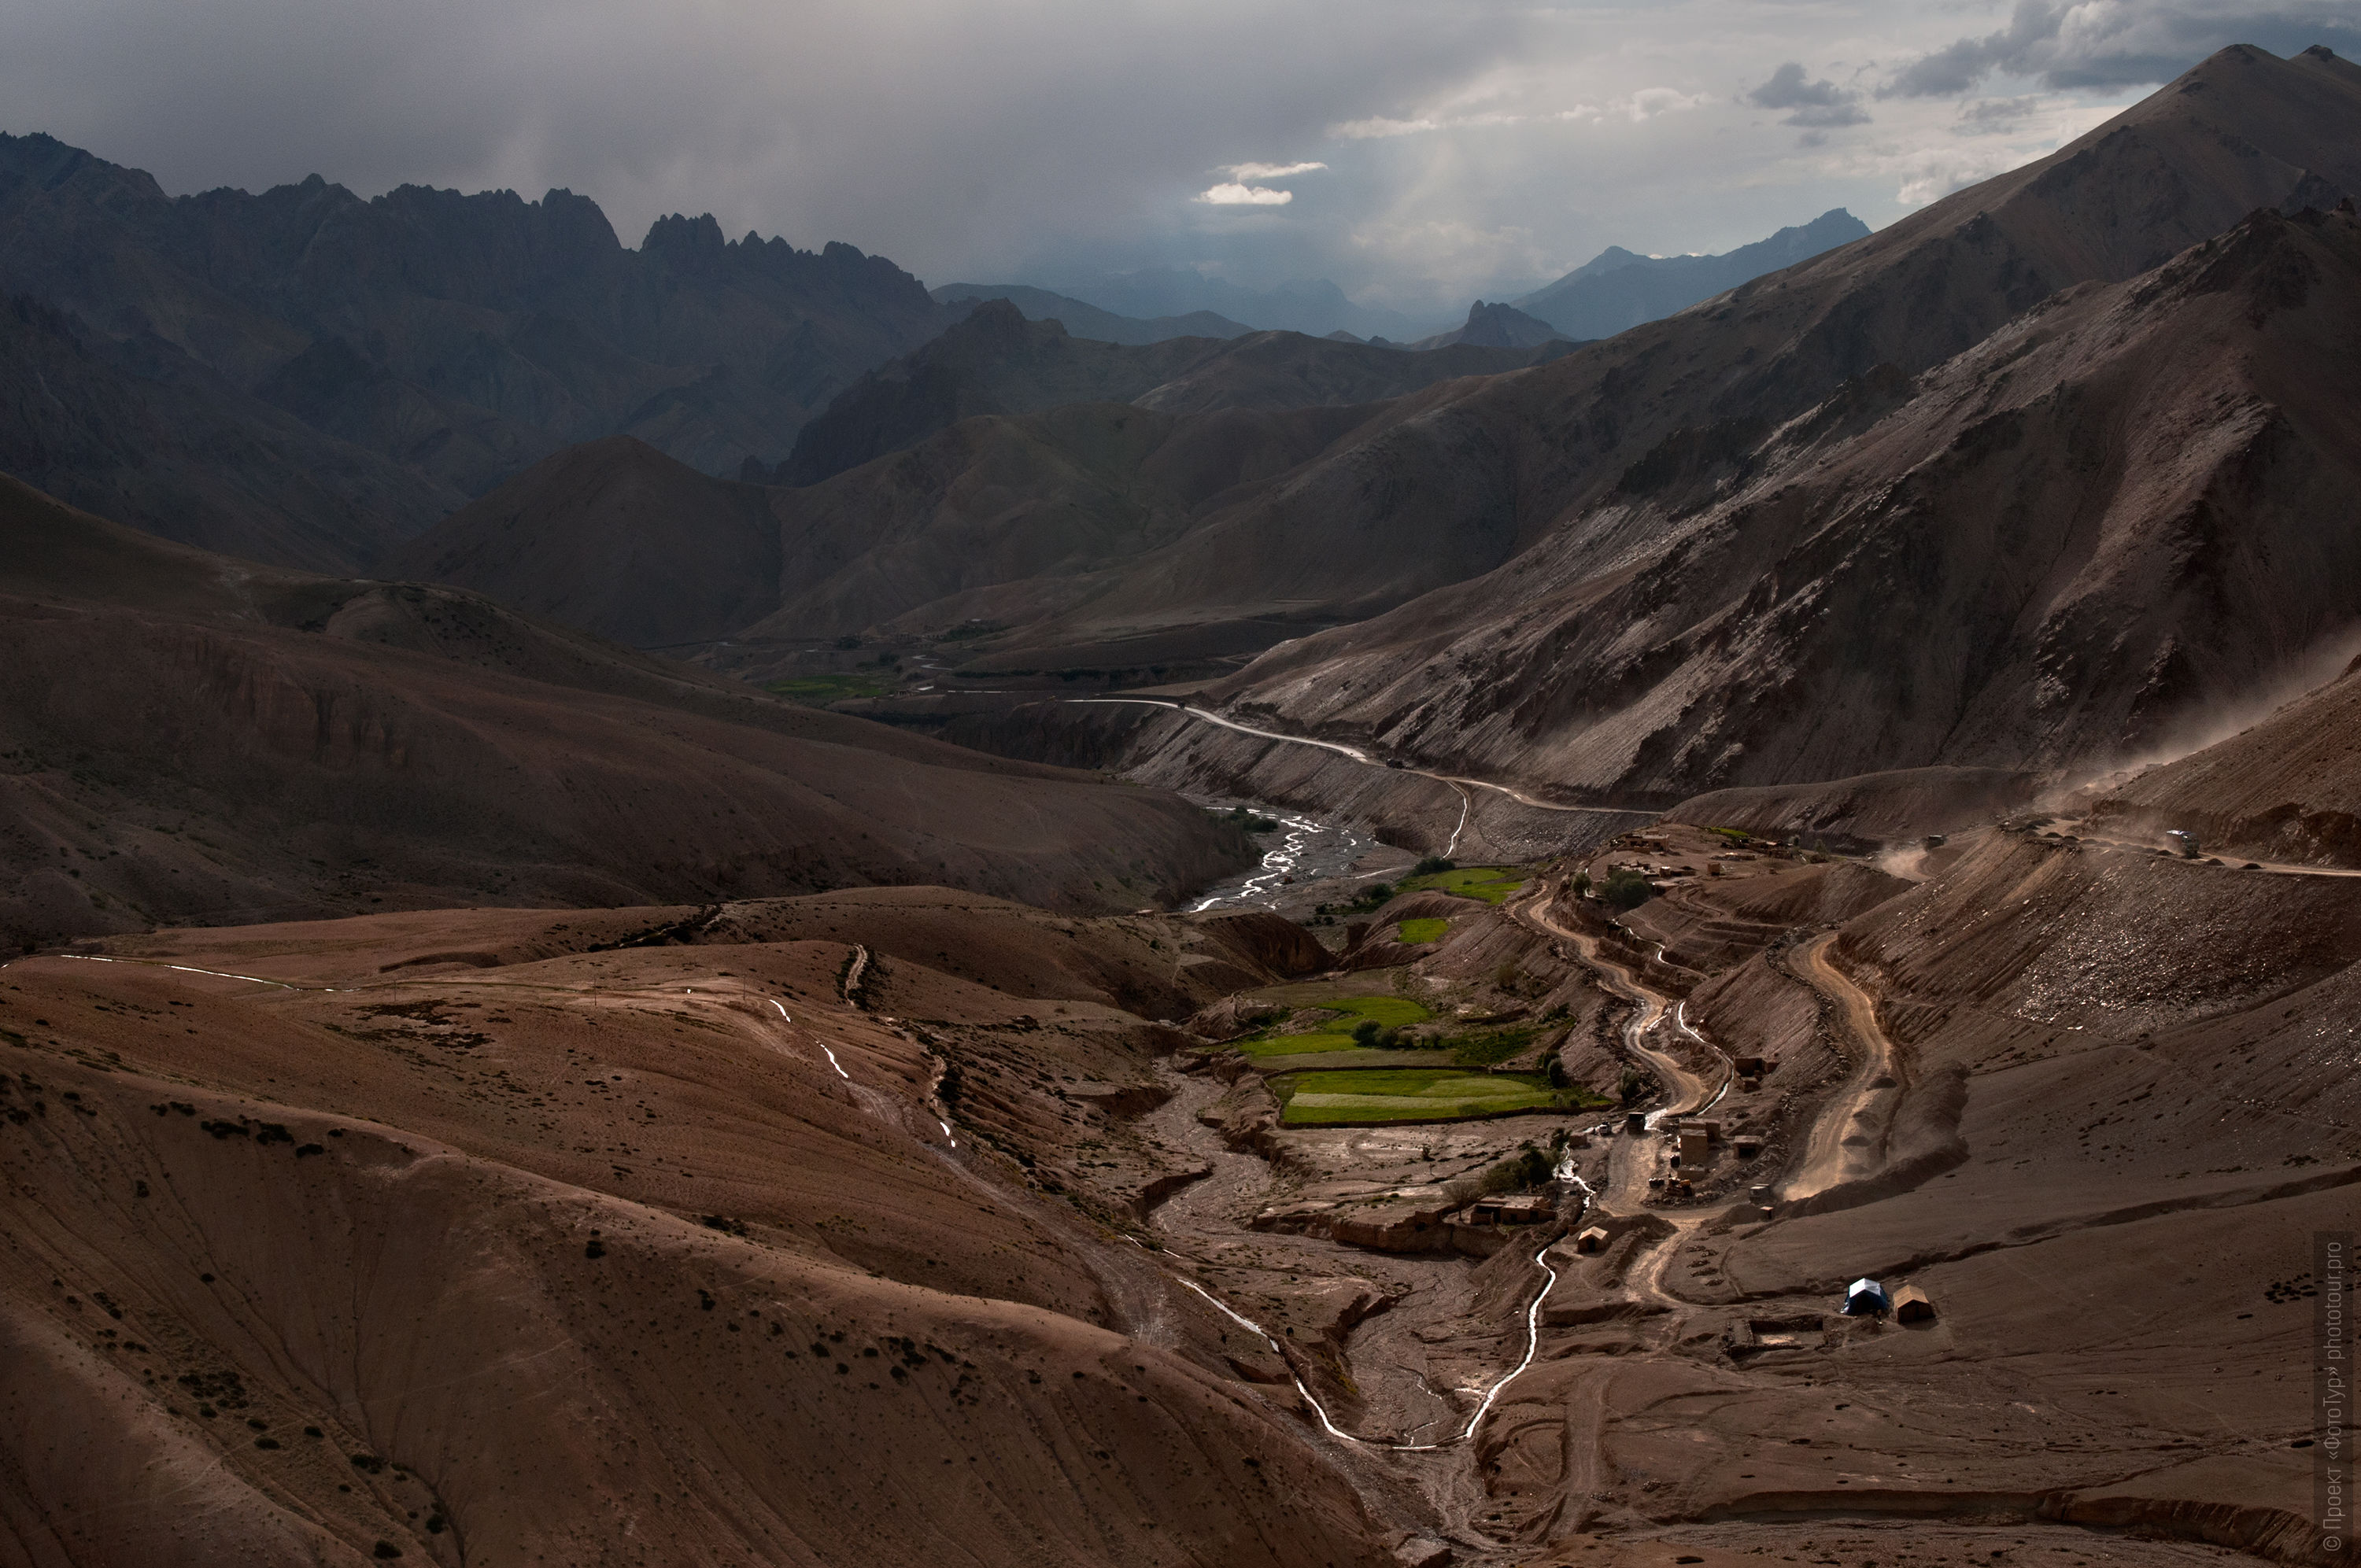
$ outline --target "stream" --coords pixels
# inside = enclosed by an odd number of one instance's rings
[[[1225,809],[1240,804],[1257,816],[1279,821],[1278,831],[1257,836],[1266,850],[1259,865],[1205,890],[1189,905],[1190,913],[1251,908],[1276,908],[1284,902],[1303,903],[1307,883],[1335,881],[1365,881],[1384,872],[1355,872],[1362,859],[1384,847],[1371,835],[1295,810],[1247,801],[1199,801],[1212,809]]]

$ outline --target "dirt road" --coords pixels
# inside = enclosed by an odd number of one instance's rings
[[[1729,1060],[1677,1019],[1676,1025],[1720,1059],[1712,1077],[1695,1071],[1675,1055],[1649,1043],[1659,1025],[1676,1011],[1666,998],[1646,987],[1629,968],[1604,955],[1596,938],[1555,920],[1549,913],[1551,895],[1544,891],[1510,906],[1510,914],[1521,922],[1573,945],[1606,991],[1634,1003],[1636,1010],[1623,1023],[1626,1047],[1653,1071],[1666,1089],[1666,1105],[1649,1114],[1652,1127],[1664,1118],[1701,1110],[1717,1099],[1730,1080]]]
[[[1224,729],[1262,739],[1325,750],[1363,764],[1434,780],[1453,786],[1464,795],[1469,788],[1488,790],[1532,808],[1571,814],[1632,814],[1635,808],[1608,806],[1573,806],[1538,798],[1512,786],[1490,781],[1382,762],[1365,750],[1345,743],[1314,740],[1256,727],[1171,699],[1137,697],[1067,698],[1075,704],[1127,704],[1162,707]],[[1450,842],[1455,848],[1468,817],[1465,808]],[[1654,816],[1653,810],[1640,814]]]
[[[1799,1163],[1782,1186],[1780,1196],[1787,1201],[1806,1198],[1873,1170],[1883,1159],[1894,1109],[1902,1091],[1898,1055],[1876,1018],[1874,1001],[1829,960],[1837,935],[1832,932],[1796,950],[1792,963],[1796,974],[1833,1004],[1857,1066],[1850,1080],[1816,1121]]]

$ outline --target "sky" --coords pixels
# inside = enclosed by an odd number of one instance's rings
[[[175,194],[230,184],[256,191],[315,172],[369,195],[405,182],[537,195],[560,185],[598,199],[628,245],[666,212],[713,213],[730,234],[780,235],[807,248],[837,239],[887,256],[929,282],[1060,281],[1148,266],[1188,266],[1252,287],[1325,276],[1367,304],[1457,314],[1470,297],[1513,297],[1615,244],[1653,255],[1725,250],[1840,205],[1879,227],[1964,184],[2041,157],[2230,41],[2289,54],[2316,42],[2361,58],[2361,0],[1001,0],[992,5],[935,0],[0,0],[0,130],[44,132],[150,173]]]

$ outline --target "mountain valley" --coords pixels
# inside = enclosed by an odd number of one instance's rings
[[[692,1564],[1539,1568],[2361,1563],[2326,1502],[2347,1431],[2321,1415],[2346,1305],[2361,1150],[2361,67],[2235,45],[2047,156],[1870,231],[1842,209],[1722,258],[1608,257],[1420,347],[1248,327],[1208,310],[1356,311],[1332,284],[1255,293],[1181,268],[1109,279],[1094,300],[920,280],[847,245],[810,252],[673,215],[629,251],[588,198],[305,185],[183,196],[39,135],[0,146],[0,1561],[29,1564]]]

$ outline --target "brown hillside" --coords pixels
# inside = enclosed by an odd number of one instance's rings
[[[386,565],[398,575],[458,585],[508,605],[638,647],[667,647],[713,639],[762,616],[775,605],[779,561],[778,529],[763,488],[705,476],[630,436],[613,436],[555,453],[396,552]]]
[[[1128,906],[1207,881],[1245,848],[1180,799],[928,741],[862,721],[790,707],[693,671],[534,623],[456,590],[303,578],[165,543],[0,481],[0,833],[9,846],[0,918],[12,946],[78,933],[458,902],[586,905],[704,900],[871,883],[948,882],[1062,907]]]
[[[2167,748],[2351,631],[2361,548],[2348,500],[2361,477],[2361,364],[2343,347],[2361,334],[2361,219],[2345,210],[2286,218],[2265,211],[2139,280],[2064,292],[1918,381],[1867,377],[1808,414],[1734,452],[1723,499],[1692,511],[1634,489],[1492,576],[1267,657],[1233,687],[1300,725],[1355,725],[1398,747],[1631,799],[1921,767],[2087,768]]]
[[[1544,539],[1593,571],[1611,570],[1664,514],[1699,506],[1770,431],[1858,382],[1862,401],[1968,349],[2035,304],[2079,283],[2126,280],[2300,192],[2315,203],[2361,187],[2361,71],[2320,50],[2290,60],[2233,48],[2050,158],[1943,200],[1890,228],[1671,316],[1516,374],[1456,378],[1394,398],[1383,417],[1326,424],[1308,442],[1302,412],[1247,413],[1271,374],[1295,396],[1394,395],[1402,386],[1274,361],[1351,349],[1353,365],[1393,350],[1245,339],[1139,401],[1163,409],[1203,408],[1209,378],[1230,411],[1189,436],[1192,451],[1221,454],[1193,488],[1175,493],[1134,472],[1106,416],[951,429],[780,505],[788,521],[777,618],[764,634],[823,636],[906,618],[930,630],[977,618],[1017,628],[1000,652],[1082,647],[1196,627],[1236,626],[1235,647],[1263,646],[1273,616],[1301,623],[1357,619],[1485,573]],[[528,552],[508,543],[467,546],[471,585],[531,580]],[[600,546],[560,554],[546,578],[569,585],[590,559],[623,554]],[[1349,635],[1290,652],[1299,661],[1365,645]],[[876,535],[909,542],[861,560]],[[1257,695],[1290,703],[1280,683],[1265,682]]]
[[[2320,49],[2287,61],[2242,46],[2225,50],[2049,158],[1950,196],[1872,236],[1524,373],[1433,389],[1262,498],[1217,520],[1089,606],[1087,619],[1100,627],[1184,613],[1202,619],[1257,611],[1272,599],[1300,599],[1342,610],[1417,589],[1396,554],[1420,541],[1443,564],[1504,559],[1606,502],[1627,475],[1653,486],[1665,504],[1711,492],[1720,457],[1883,364],[1915,374],[1960,354],[2040,300],[2080,281],[2128,280],[2296,192],[2361,192],[2361,70]],[[1602,566],[1625,543],[1613,506],[1581,526]]]
[[[686,911],[454,912],[139,939],[104,963],[37,958],[0,970],[1,1166],[0,1401],[10,1434],[0,1541],[90,1562],[357,1564],[392,1556],[430,1563],[921,1564],[942,1562],[1376,1566],[1383,1539],[1325,1451],[1242,1383],[1225,1357],[1266,1354],[1135,1248],[1044,1189],[1054,1150],[1025,1141],[1023,1110],[1104,1148],[1116,1120],[1067,1106],[1033,1075],[1084,1058],[1123,1071],[1141,1021],[1057,982],[1023,1004],[1055,1020],[1038,1040],[971,1060],[967,1087],[1009,1155],[938,1120],[930,1049],[836,996],[852,941],[895,947],[896,908],[838,911],[840,936],[598,950]],[[997,1040],[1016,999],[893,959],[894,982],[946,1026]],[[1119,928],[1086,924],[1063,942],[1104,963],[1150,950]],[[1011,952],[982,907],[969,923],[986,967]],[[433,968],[438,944],[457,941],[475,956]]]
[[[2195,831],[2204,845],[2226,854],[2361,867],[2361,662],[2335,680],[2232,738],[2147,772],[2105,795],[2092,810],[2094,821]]]

